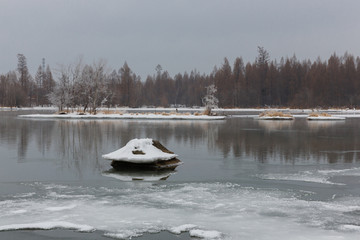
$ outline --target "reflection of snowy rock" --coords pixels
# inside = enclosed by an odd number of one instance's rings
[[[171,170],[143,170],[135,169],[129,168],[131,169],[118,170],[112,169],[108,171],[103,172],[102,175],[107,177],[111,177],[122,181],[137,181],[135,180],[144,181],[155,181],[166,180],[169,176],[175,172]]]
[[[307,124],[309,128],[314,130],[318,130],[331,127],[334,127],[335,125],[344,124],[344,121],[331,121],[325,120],[323,121],[318,119],[315,121],[308,121]]]
[[[164,169],[168,169],[173,170],[182,163],[178,158],[177,160],[177,155],[167,149],[159,142],[155,140],[149,139],[134,139],[129,141],[125,146],[115,151],[108,154],[103,155],[103,158],[107,159],[112,160],[111,164],[115,169],[134,168],[141,168]]]
[[[290,129],[293,125],[293,121],[259,121],[259,126],[263,127],[266,131],[270,132],[275,131],[286,130]]]

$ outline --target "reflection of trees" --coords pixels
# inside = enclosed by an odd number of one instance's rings
[[[245,158],[262,162],[287,162],[294,163],[299,160],[305,161],[351,162],[359,160],[359,152],[353,150],[360,150],[360,124],[355,120],[335,123],[307,122],[304,118],[289,122],[259,121],[251,119],[243,119],[235,118],[224,121],[192,121],[104,120],[36,120],[18,119],[11,117],[0,117],[0,144],[6,144],[11,147],[17,146],[19,161],[30,161],[26,153],[31,150],[32,158],[36,158],[33,148],[37,149],[43,159],[51,159],[64,168],[76,169],[81,176],[83,167],[95,171],[101,170],[107,162],[102,159],[101,155],[115,150],[123,146],[130,140],[134,138],[150,138],[157,139],[170,149],[176,152],[176,146],[170,144],[186,145],[196,149],[205,146],[209,152],[219,150],[225,158],[231,155],[238,159]]]
[[[331,163],[340,162],[351,162],[359,160],[358,152],[352,150],[359,150],[360,129],[350,125],[359,124],[355,122],[345,125],[344,122],[331,123],[313,122],[308,122],[304,119],[299,119],[292,122],[264,121],[255,121],[251,119],[229,119],[226,124],[221,126],[218,131],[219,135],[216,144],[226,157],[232,151],[235,157],[249,157],[261,162],[282,161],[290,162],[303,161],[318,161],[325,160]]]

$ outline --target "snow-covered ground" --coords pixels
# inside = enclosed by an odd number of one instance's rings
[[[194,115],[195,112],[204,112],[204,107],[182,108],[166,108],[144,107],[138,108],[118,107],[116,108],[98,108],[98,115],[79,115],[75,113],[63,115],[53,114],[43,114],[21,115],[21,117],[36,118],[60,118],[83,119],[103,119],[107,118],[112,119],[162,119],[185,120],[220,120],[225,118],[224,116],[256,117],[260,113],[266,111],[280,111],[292,114],[295,118],[302,118],[315,111],[318,112],[331,113],[331,115],[335,117],[354,118],[360,118],[360,109],[303,109],[281,108],[232,108],[227,109],[221,108],[211,110],[219,116]],[[21,108],[16,108],[0,107],[0,111],[27,111],[31,110],[36,111],[55,111],[59,110],[55,107],[43,107]],[[112,112],[120,112],[123,114],[102,114],[103,111]],[[173,114],[176,112],[177,110],[177,114]]]

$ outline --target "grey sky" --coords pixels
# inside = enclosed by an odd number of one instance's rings
[[[263,46],[270,54],[271,59],[278,59],[296,54],[299,60],[307,59],[314,60],[319,56],[325,61],[334,52],[341,56],[347,51],[356,56],[360,56],[360,0],[200,0],[65,0],[0,0],[0,73],[5,73],[16,68],[17,64],[16,54],[21,53],[27,57],[30,73],[34,75],[43,57],[53,70],[60,64],[71,64],[81,55],[87,63],[104,58],[111,69],[118,69],[127,61],[130,68],[143,79],[149,74],[154,74],[156,65],[159,64],[172,75],[196,69],[201,73],[210,73],[215,65],[221,65],[225,56],[232,63],[236,57],[242,56],[245,62],[254,61],[257,54],[257,46]]]

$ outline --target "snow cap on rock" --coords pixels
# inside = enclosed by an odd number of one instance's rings
[[[147,138],[143,139],[134,139],[130,141],[123,147],[113,152],[101,156],[106,159],[117,161],[122,161],[134,163],[151,163],[156,162],[162,160],[169,160],[177,157],[177,155],[169,152],[165,152],[157,147],[155,147],[153,139]]]

